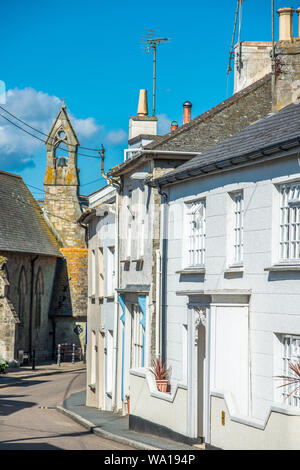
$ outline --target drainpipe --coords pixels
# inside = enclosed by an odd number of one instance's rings
[[[39,256],[37,254],[35,257],[30,259],[31,267],[31,276],[30,301],[30,305],[29,326],[29,346],[30,356],[32,359],[32,349],[33,337],[32,339],[33,333],[33,299],[34,291],[33,293],[34,288],[33,283],[34,285],[34,265]]]
[[[161,315],[161,304],[160,300],[161,292],[161,273],[162,275],[161,266],[161,257],[160,250],[156,250],[156,337],[155,341],[156,347],[155,346],[156,353],[156,357],[160,357],[161,355],[161,327],[160,323]]]
[[[114,294],[115,298],[114,303],[114,312],[113,335],[113,373],[112,396],[112,410],[117,412],[117,374],[118,370],[117,366],[118,352],[118,333],[119,311],[119,307],[117,295],[117,290],[120,286],[120,275],[119,262],[120,258],[119,247],[120,246],[119,241],[120,230],[119,229],[119,195],[117,192],[116,199],[115,224],[115,254],[116,252],[115,261],[115,268],[117,283]]]
[[[168,195],[162,191],[161,187],[159,185],[158,189],[158,193],[164,198],[164,202],[161,205],[161,249],[160,247],[161,255],[161,273],[160,280],[161,278],[160,287],[161,298],[160,307],[160,320],[159,324],[160,340],[160,354],[163,361],[165,361],[166,357],[165,344],[166,344],[165,331],[166,302],[166,270],[167,248],[167,221],[166,215],[168,207]]]

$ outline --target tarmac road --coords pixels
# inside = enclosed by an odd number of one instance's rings
[[[84,370],[75,372],[58,374],[31,379],[27,379],[25,385],[7,387],[0,389],[0,450],[133,450],[132,448],[100,437],[89,432],[83,427],[56,410],[54,406],[61,405],[66,396],[85,389],[86,374]]]

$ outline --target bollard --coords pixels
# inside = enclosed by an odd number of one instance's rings
[[[57,366],[60,366],[61,360],[61,346],[62,345],[58,344],[57,351]]]
[[[33,349],[32,354],[32,370],[35,370],[35,349]]]
[[[75,363],[75,344],[73,344],[72,347],[72,365],[76,364]]]

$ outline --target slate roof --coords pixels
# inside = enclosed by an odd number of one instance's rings
[[[267,74],[262,78],[249,86],[234,94],[230,97],[193,119],[189,122],[179,127],[175,130],[164,135],[159,136],[155,136],[155,139],[144,147],[145,150],[159,150],[164,145],[181,135],[188,132],[193,128],[206,121],[207,120],[212,118],[225,109],[238,102],[242,98],[250,94],[261,87],[266,83],[271,81],[271,74]],[[144,155],[142,151],[141,151],[128,160],[112,168],[108,171],[108,175],[116,176],[122,171]],[[200,151],[199,145],[196,141],[193,148],[189,147],[188,151]],[[177,149],[181,151],[187,150],[181,145]]]
[[[181,165],[176,169],[171,171],[162,177],[148,183],[149,185],[154,186],[166,184],[180,181],[204,174],[236,164],[265,158],[280,151],[300,146],[300,104],[292,104],[275,113],[272,113],[250,125],[241,131],[228,138],[206,151]]]
[[[58,257],[62,256],[56,239],[44,219],[40,208],[20,176],[0,171],[0,250],[53,256]]]

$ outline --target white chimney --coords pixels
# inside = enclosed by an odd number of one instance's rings
[[[142,89],[140,91],[138,107],[137,116],[130,117],[129,122],[129,141],[134,138],[138,136],[143,135],[148,136],[157,135],[157,117],[148,116],[147,91],[148,90]]]

